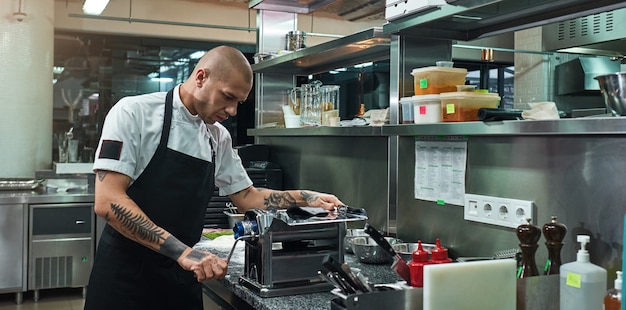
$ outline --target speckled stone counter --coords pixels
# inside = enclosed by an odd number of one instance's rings
[[[243,242],[239,242],[229,264],[228,275],[222,280],[212,280],[204,283],[204,292],[217,303],[226,309],[246,309],[273,310],[296,309],[319,310],[330,310],[330,300],[337,297],[329,292],[305,294],[277,297],[260,297],[250,290],[240,285],[238,281],[243,272],[244,262],[244,249]],[[344,260],[350,267],[359,269],[368,278],[369,282],[374,284],[387,283],[395,283],[403,280],[392,271],[390,264],[379,265],[361,264],[354,255],[346,254]],[[229,248],[219,247],[212,247],[210,241],[204,240],[197,244],[196,248],[207,250],[224,257],[228,255]]]

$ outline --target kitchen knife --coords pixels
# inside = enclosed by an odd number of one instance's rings
[[[328,272],[327,275],[331,280],[338,284],[342,291],[347,295],[356,293],[356,291],[345,282],[347,281],[344,280],[338,275],[334,272]]]
[[[368,223],[366,223],[364,229],[365,232],[385,251],[397,259],[394,262],[391,267],[397,274],[409,284],[410,284],[410,269],[406,262],[402,258],[399,254],[397,254],[393,248],[380,232],[374,228]]]
[[[358,283],[354,281],[352,277],[342,268],[341,263],[337,262],[331,255],[326,255],[323,260],[322,263],[328,270],[337,274],[340,279],[344,280],[346,284],[350,287],[356,292],[365,292],[361,288]]]
[[[325,274],[320,270],[318,270],[318,276],[323,280],[328,283],[332,284],[333,286],[337,288],[343,293],[347,295],[348,293],[343,285],[343,284],[338,283],[331,275],[331,273],[327,274]]]
[[[368,293],[366,292],[371,292],[372,290],[368,283],[361,278],[359,277],[354,273],[352,271],[350,267],[347,263],[343,263],[342,265],[341,263],[341,267],[351,279],[353,282],[357,284],[357,288],[363,292]]]

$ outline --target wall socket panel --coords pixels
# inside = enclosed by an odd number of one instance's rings
[[[528,223],[526,219],[530,218],[534,224],[535,221],[534,216],[534,202],[530,201],[497,197],[471,194],[466,194],[464,206],[464,219],[466,220],[513,228],[517,228],[519,225]]]

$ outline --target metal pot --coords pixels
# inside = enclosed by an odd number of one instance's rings
[[[306,47],[306,33],[301,31],[289,31],[287,35],[286,36],[286,46],[287,50],[291,51],[295,51]]]
[[[620,72],[611,74],[598,76],[594,77],[599,83],[601,92],[603,96],[607,109],[615,116],[626,116],[626,72]]]
[[[351,240],[355,238],[356,237],[368,236],[361,227],[360,229],[347,229],[346,234],[344,240],[344,244],[345,252],[349,254],[353,254],[354,253],[352,247]]]
[[[350,240],[354,254],[361,263],[372,264],[387,264],[393,262],[393,257],[386,251],[377,244],[375,240],[368,236],[363,236],[361,237],[356,237]],[[392,245],[399,243],[403,242],[399,239],[388,237],[384,238]]]
[[[412,259],[412,253],[417,250],[418,243],[399,243],[397,244],[393,244],[392,247],[406,262],[410,262]],[[432,249],[437,248],[435,244],[422,243],[422,248],[429,253],[430,258]]]

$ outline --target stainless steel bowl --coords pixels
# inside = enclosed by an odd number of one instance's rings
[[[620,72],[611,74],[598,76],[594,77],[599,83],[601,92],[603,96],[607,109],[615,116],[626,116],[626,72]]]
[[[381,248],[371,237],[367,236],[362,236],[360,237],[355,237],[350,240],[354,254],[360,262],[368,264],[385,264],[393,262],[393,257],[388,253]],[[389,237],[384,237],[392,246],[395,244],[403,242],[398,239]]]
[[[350,242],[354,237],[367,236],[368,236],[361,227],[360,229],[347,229],[345,238],[344,239],[344,244],[345,252],[349,254],[353,254],[354,253]]]
[[[397,244],[393,244],[392,247],[396,252],[398,254],[407,262],[412,261],[412,253],[417,250],[418,243],[399,243]],[[422,243],[422,248],[429,253],[429,259],[432,249],[436,248],[436,244],[430,244]]]
[[[223,211],[223,212],[228,218],[229,226],[230,228],[234,227],[236,222],[242,221],[244,218],[244,214],[235,213],[231,213],[227,211]]]

